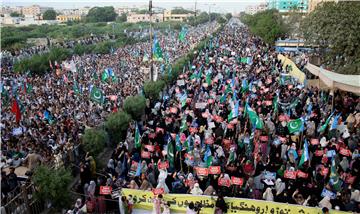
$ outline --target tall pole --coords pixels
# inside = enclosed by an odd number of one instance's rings
[[[197,11],[197,0],[195,0],[195,12],[194,10],[195,14],[194,12],[195,19],[196,21]]]
[[[149,0],[149,7],[150,23],[150,29],[149,33],[150,37],[150,80],[153,81],[153,53],[152,49],[153,45],[152,32],[153,34],[152,29],[152,0]]]
[[[209,22],[211,22],[211,15],[210,11],[211,5],[209,3]]]

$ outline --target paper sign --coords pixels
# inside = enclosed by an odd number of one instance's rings
[[[164,193],[164,189],[162,188],[154,188],[152,191],[154,195],[159,195]]]
[[[302,178],[308,178],[308,173],[305,173],[300,170],[298,170],[297,173],[297,177]]]
[[[219,178],[218,183],[219,186],[225,186],[230,187],[231,183],[230,180],[222,178]]]
[[[311,139],[310,143],[313,145],[318,145],[319,143],[319,139]]]
[[[274,180],[276,179],[276,172],[273,172],[265,171],[264,174],[265,179]]]
[[[292,179],[296,179],[296,171],[290,171],[286,170],[284,174],[284,178]]]
[[[185,85],[185,81],[183,80],[177,80],[177,85],[180,86]]]
[[[189,130],[191,133],[197,133],[198,129],[194,127],[190,127]]]
[[[351,156],[351,151],[347,149],[343,148],[340,148],[339,154],[340,153],[342,155],[347,156]]]
[[[206,176],[210,173],[209,172],[207,168],[203,168],[197,167],[196,170],[197,175]]]
[[[161,169],[165,169],[169,168],[169,162],[167,161],[163,162],[159,162],[158,164],[158,168]]]
[[[187,159],[192,160],[194,160],[194,157],[193,156],[188,154],[189,153],[185,153],[184,157]]]
[[[208,125],[209,128],[211,129],[216,127],[214,122],[210,122]]]
[[[220,174],[221,173],[221,169],[220,166],[210,166],[209,169],[209,174]]]
[[[147,159],[151,158],[150,157],[150,152],[142,151],[141,153],[141,157]]]
[[[232,176],[231,179],[232,183],[235,185],[237,185],[242,186],[244,181],[243,178],[236,177]]]
[[[156,134],[154,133],[149,133],[148,136],[149,139],[154,139],[156,136]]]
[[[100,192],[98,192],[102,195],[111,195],[112,189],[112,187],[110,186],[100,186]]]
[[[264,104],[267,106],[271,106],[272,105],[272,101],[266,100],[268,101],[264,101]]]
[[[210,104],[214,103],[214,100],[212,99],[208,99],[208,103]]]
[[[164,133],[164,129],[159,127],[156,127],[156,133],[162,132],[163,133]]]
[[[207,103],[196,103],[195,106],[195,108],[200,109],[204,109],[206,107]]]
[[[335,193],[328,190],[324,188],[321,194],[322,197],[326,197],[327,196],[331,199],[335,199],[336,198],[336,194]]]
[[[348,175],[345,180],[345,182],[349,184],[353,184],[356,178],[356,176],[354,176]]]
[[[316,150],[315,152],[315,156],[319,156],[317,157],[323,156],[324,152],[323,150]]]
[[[154,152],[154,145],[145,145],[144,147],[150,152]]]
[[[334,157],[336,154],[335,150],[330,150],[326,152],[326,156],[330,158]]]

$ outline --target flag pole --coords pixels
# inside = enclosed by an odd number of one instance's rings
[[[149,7],[150,23],[150,29],[149,33],[150,39],[150,80],[153,81],[153,53],[152,49],[153,45],[152,34],[153,34],[152,29],[152,0],[149,0]]]

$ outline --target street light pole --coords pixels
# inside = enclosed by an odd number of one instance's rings
[[[153,45],[152,32],[153,34],[152,29],[152,0],[149,0],[149,7],[150,23],[150,29],[149,33],[150,37],[150,80],[153,81],[153,53],[152,49]]]

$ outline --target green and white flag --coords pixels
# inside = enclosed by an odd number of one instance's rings
[[[169,162],[170,167],[173,168],[174,166],[174,147],[173,143],[169,140],[167,146],[167,158]]]
[[[184,27],[183,26],[179,35],[179,39],[181,42],[185,42],[187,31],[188,30]]]
[[[246,112],[249,116],[249,117],[251,124],[253,124],[256,128],[257,129],[262,129],[264,128],[264,124],[261,118],[257,115],[255,111],[247,105],[246,108]]]
[[[135,148],[140,148],[141,146],[140,138],[141,138],[137,123],[136,124],[135,131],[135,135],[134,139],[135,143]]]
[[[332,112],[325,122],[325,124],[324,124],[319,128],[318,132],[320,132],[320,133],[325,131],[334,113],[335,112]]]
[[[186,118],[187,117],[183,117],[182,122],[180,128],[180,132],[182,132],[188,129]]]
[[[109,75],[107,71],[108,70],[104,70],[102,74],[102,77],[101,78],[103,82],[107,81],[108,77],[109,79]]]
[[[163,59],[163,53],[161,49],[160,45],[157,39],[156,35],[154,35],[153,45],[152,49],[153,55],[153,59],[157,61],[162,61]]]
[[[104,97],[102,91],[94,86],[93,88],[92,86],[90,97],[91,100],[100,104],[103,104],[104,100]]]
[[[289,121],[287,125],[288,129],[291,134],[296,132],[300,132],[302,130],[303,124],[303,120],[300,118],[297,119]]]

